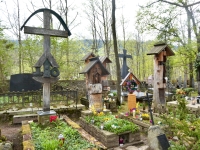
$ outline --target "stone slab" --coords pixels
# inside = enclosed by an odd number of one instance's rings
[[[55,115],[56,115],[56,112],[53,110],[49,110],[51,111],[40,111],[36,112],[38,113],[38,123],[40,124],[44,124],[42,125],[49,123],[50,119],[50,116]]]
[[[38,115],[36,114],[27,114],[23,115],[14,115],[13,118],[13,124],[23,123],[21,122],[27,120],[29,121],[32,120],[34,121],[37,121],[38,117],[37,119]]]
[[[192,101],[187,101],[187,103],[186,107],[191,110],[198,110],[200,108],[200,104],[198,104],[192,105]],[[167,102],[167,105],[170,106],[177,106],[178,104],[178,102],[176,101],[170,101],[172,102]]]
[[[51,111],[39,111],[36,113],[40,116],[49,115],[55,115],[57,113],[53,110],[49,110]]]

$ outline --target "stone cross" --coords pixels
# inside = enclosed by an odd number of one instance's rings
[[[121,70],[121,76],[123,80],[129,72],[128,73],[129,67],[127,66],[126,59],[129,58],[133,58],[131,57],[133,56],[129,55],[126,54],[127,50],[123,49],[123,54],[118,54],[119,57],[123,58],[123,64]]]
[[[56,16],[66,30],[66,25],[62,19],[57,13],[52,10],[44,8],[45,9],[40,9],[36,11],[28,18],[24,24],[21,29],[24,27],[24,33],[30,34],[43,35],[44,40],[43,43],[43,49],[44,53],[43,54],[35,65],[36,69],[36,73],[34,73],[36,77],[34,77],[35,80],[39,82],[43,83],[43,111],[45,112],[50,111],[50,83],[53,83],[58,81],[59,79],[58,75],[59,75],[58,65],[53,57],[50,52],[51,41],[50,40],[50,36],[58,37],[62,37],[66,38],[71,34],[69,30],[65,31],[56,30],[50,29],[50,23],[51,13]],[[25,26],[25,25],[30,18],[30,17],[39,12],[43,12],[43,28],[38,28]],[[43,64],[43,69],[44,73],[40,72],[40,68]],[[53,69],[50,68],[54,67],[53,68]]]

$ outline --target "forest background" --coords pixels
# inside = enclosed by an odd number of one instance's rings
[[[82,1],[60,0],[43,0],[39,1],[31,0],[0,0],[0,10],[1,14],[0,23],[0,86],[4,84],[6,80],[8,80],[12,74],[25,73],[31,73],[35,71],[33,67],[43,52],[43,36],[29,35],[23,33],[20,28],[28,17],[36,10],[42,8],[48,8],[53,10],[62,16],[72,34],[68,39],[51,37],[51,52],[60,66],[60,79],[68,79],[79,80],[85,77],[79,74],[80,70],[84,67],[84,62],[81,60],[86,53],[91,52],[98,56],[107,56],[112,62],[109,67],[110,74],[110,79],[116,80],[116,66],[115,53],[113,44],[112,23],[112,0],[86,0]],[[196,75],[196,70],[198,67],[197,56],[200,51],[200,1],[194,0],[144,0],[133,3],[131,0],[116,0],[116,19],[117,47],[118,53],[123,53],[122,49],[126,49],[128,54],[132,55],[133,59],[127,59],[127,63],[130,69],[139,80],[144,81],[153,73],[153,56],[146,55],[148,51],[152,49],[154,44],[161,41],[166,42],[171,48],[175,52],[175,56],[168,58],[167,67],[167,76],[171,82],[175,82],[177,78],[181,76],[188,81],[189,86],[192,86],[192,79],[197,80]],[[35,16],[28,22],[28,26],[42,27],[42,13]],[[63,30],[61,25],[53,15],[51,21],[51,28]],[[122,59],[120,59],[120,66],[122,66]]]

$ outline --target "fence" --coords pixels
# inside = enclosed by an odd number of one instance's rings
[[[22,108],[30,107],[31,102],[33,106],[36,107],[42,107],[42,90],[40,90],[38,91],[19,92],[12,92],[4,93],[0,93],[0,105],[1,109],[7,109],[12,106],[14,105],[14,106]],[[78,90],[73,90],[65,89],[67,90],[57,91],[51,91],[50,98],[50,103],[56,105],[60,104],[65,105],[75,104],[77,109],[78,97]]]

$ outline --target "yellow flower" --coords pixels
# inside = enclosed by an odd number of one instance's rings
[[[109,118],[104,118],[104,120],[105,122],[111,119]]]
[[[104,114],[103,112],[100,112],[96,115],[101,116],[105,115]]]

